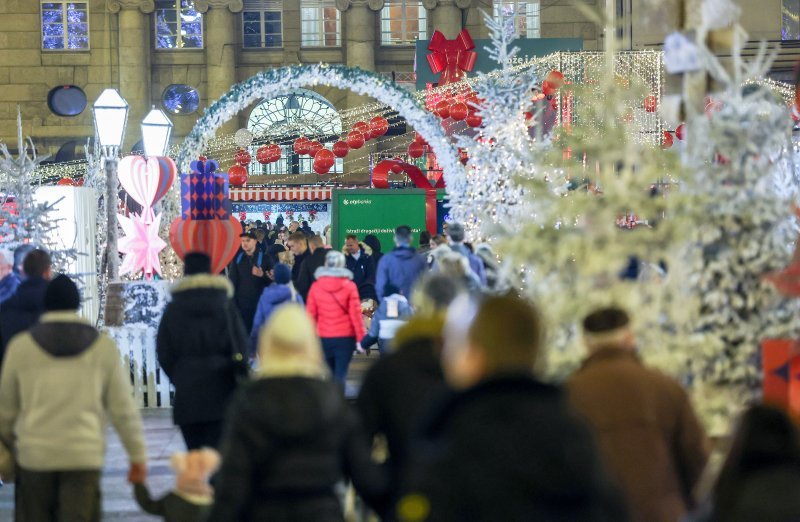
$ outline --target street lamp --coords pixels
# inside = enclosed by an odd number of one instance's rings
[[[100,144],[105,165],[106,179],[107,242],[106,271],[109,282],[116,281],[119,277],[117,240],[118,236],[117,217],[118,179],[117,172],[119,150],[123,141],[128,112],[128,104],[115,89],[105,89],[93,105],[93,112],[96,136]]]
[[[161,110],[153,108],[142,121],[141,126],[145,156],[149,158],[160,157],[165,157],[171,132],[173,126],[171,122]]]

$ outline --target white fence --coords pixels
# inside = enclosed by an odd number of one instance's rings
[[[116,343],[120,352],[121,362],[129,370],[136,403],[140,408],[167,408],[172,406],[172,400],[174,396],[174,389],[166,375],[158,364],[156,353],[156,329],[138,326],[124,326],[122,327],[107,327],[105,331]]]

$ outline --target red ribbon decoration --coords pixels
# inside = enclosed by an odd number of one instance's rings
[[[438,84],[443,85],[459,81],[464,73],[472,71],[477,59],[477,53],[472,50],[475,46],[468,30],[464,28],[454,40],[448,40],[439,30],[435,30],[427,49],[433,53],[428,55],[427,59],[433,74],[441,74]]]
[[[434,236],[437,231],[437,216],[436,197],[438,188],[445,188],[444,180],[440,173],[436,180],[435,185],[431,185],[431,181],[425,176],[419,168],[411,164],[395,160],[383,160],[374,167],[372,173],[372,179],[373,187],[377,189],[389,189],[388,176],[393,167],[400,166],[417,188],[421,188],[426,190],[426,229]]]

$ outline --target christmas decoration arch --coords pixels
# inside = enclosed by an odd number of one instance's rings
[[[317,64],[284,67],[261,72],[238,84],[208,108],[182,144],[178,157],[178,165],[182,172],[188,172],[191,162],[202,154],[205,147],[222,125],[251,104],[261,99],[287,94],[296,89],[320,85],[350,90],[358,94],[370,96],[395,110],[424,137],[436,155],[443,172],[450,194],[459,193],[465,189],[466,175],[457,150],[452,144],[437,118],[415,99],[411,93],[393,84],[377,74],[340,65]]]

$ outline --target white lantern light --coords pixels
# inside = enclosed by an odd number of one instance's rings
[[[173,124],[161,110],[153,108],[148,114],[142,122],[141,127],[145,156],[149,158],[154,157],[165,156],[166,153]]]
[[[93,110],[96,133],[102,147],[114,147],[119,148],[123,141],[128,111],[128,104],[115,89],[106,89],[101,94],[93,105]]]

